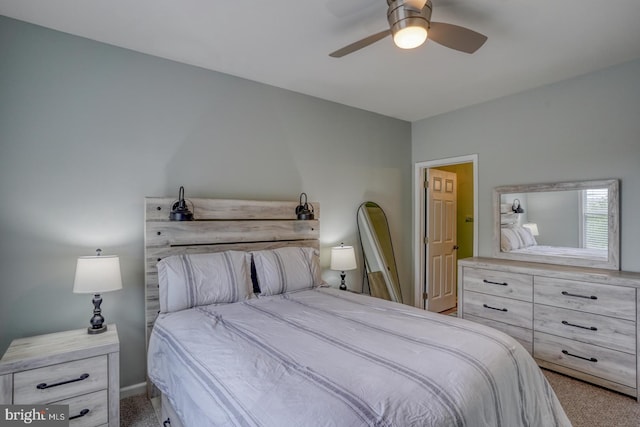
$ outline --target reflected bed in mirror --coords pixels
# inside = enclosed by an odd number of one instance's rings
[[[494,217],[494,257],[507,259],[619,270],[619,181],[614,179],[603,180],[505,186],[495,187],[493,195]]]
[[[385,213],[378,204],[369,201],[361,204],[357,213],[357,224],[365,262],[365,270],[371,296],[403,303],[393,248],[388,223]]]

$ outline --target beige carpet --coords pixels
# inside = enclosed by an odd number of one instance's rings
[[[543,370],[564,408],[574,427],[640,427],[640,404],[630,397],[549,371]],[[134,396],[121,400],[121,427],[156,427],[161,426],[156,417],[150,401],[143,396]],[[554,427],[552,426],[537,426],[541,427]]]
[[[120,427],[157,427],[162,424],[159,423],[154,410],[150,401],[145,395],[137,395],[120,400],[120,413],[121,417]]]
[[[546,370],[542,370],[556,393],[574,427],[640,427],[640,404],[633,398],[556,373]]]

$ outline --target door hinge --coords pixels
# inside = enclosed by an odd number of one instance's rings
[[[423,300],[427,300],[428,298],[428,294],[429,293],[425,292],[421,295],[423,296]]]
[[[429,239],[428,237],[424,237],[424,244],[428,244],[429,243]]]
[[[429,182],[430,181],[426,180],[424,182],[424,188],[427,189],[429,188]]]

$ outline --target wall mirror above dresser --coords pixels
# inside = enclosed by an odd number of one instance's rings
[[[619,191],[619,181],[615,179],[585,181],[516,185],[496,187],[493,192],[494,221],[493,244],[493,253],[496,258],[564,265],[620,270]]]

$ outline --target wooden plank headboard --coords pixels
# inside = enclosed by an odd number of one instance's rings
[[[169,214],[176,199],[165,197],[146,197],[145,202],[145,300],[146,342],[147,346],[153,325],[160,309],[159,300],[158,278],[156,264],[160,259],[172,255],[190,253],[210,253],[228,250],[255,250],[270,249],[287,246],[307,246],[319,249],[319,203],[313,202],[316,219],[302,221],[296,219],[295,209],[299,202],[277,201],[262,201],[192,198],[188,199],[187,203],[194,213],[194,221],[169,221]]]

